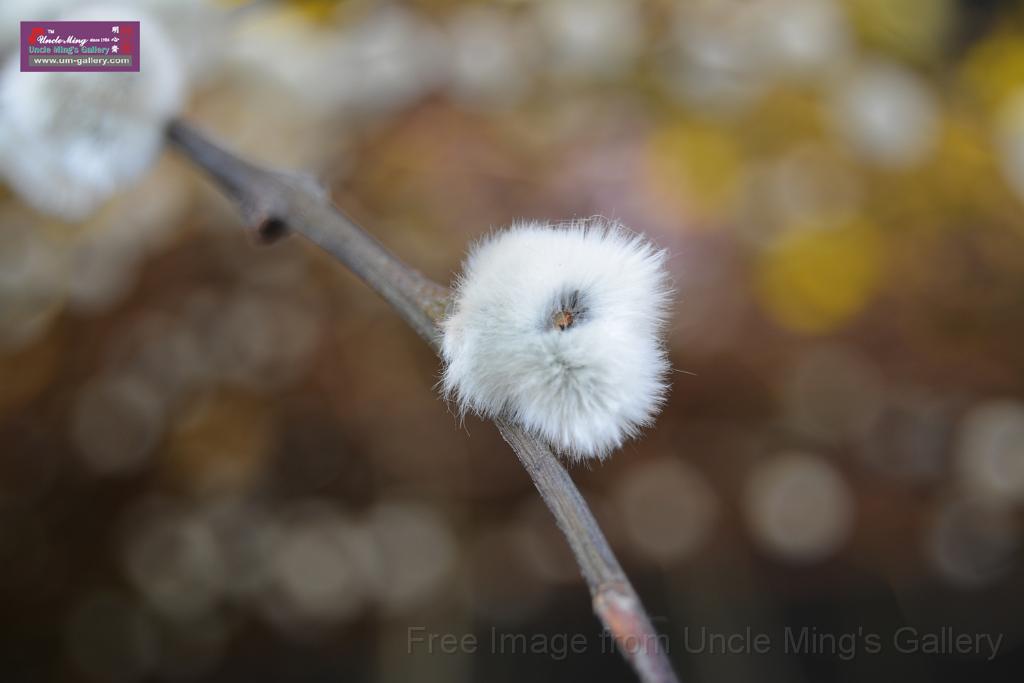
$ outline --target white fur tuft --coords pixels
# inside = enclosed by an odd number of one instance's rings
[[[163,147],[164,126],[182,107],[186,83],[184,69],[175,48],[157,22],[128,5],[91,5],[61,18],[72,20],[140,20],[140,72],[20,72],[19,55],[12,55],[0,74],[0,174],[25,201],[38,209],[71,220],[84,220],[112,195],[129,185],[148,170]]]
[[[470,252],[456,285],[453,309],[443,325],[444,393],[456,400],[462,413],[471,410],[487,417],[507,416],[550,443],[555,450],[574,460],[604,457],[652,422],[666,396],[668,363],[661,337],[671,292],[665,268],[666,252],[618,224],[598,218],[563,224],[522,223],[483,239]]]

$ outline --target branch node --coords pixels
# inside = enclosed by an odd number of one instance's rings
[[[270,244],[275,242],[286,236],[289,231],[286,220],[276,215],[271,215],[257,223],[256,230],[257,237],[260,243],[265,244]]]

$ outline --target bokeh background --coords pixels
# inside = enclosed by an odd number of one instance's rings
[[[654,428],[606,462],[573,471],[688,681],[1020,681],[1024,672],[1022,509],[1024,487],[1024,7],[1001,0],[595,0],[234,3],[149,1],[203,57],[187,116],[230,146],[265,164],[314,172],[326,182],[336,203],[406,260],[441,282],[450,281],[473,238],[520,218],[557,219],[596,215],[619,219],[669,249],[678,298],[669,335],[675,376],[670,403]],[[562,539],[512,454],[488,423],[457,420],[437,395],[438,364],[426,347],[360,282],[299,238],[263,248],[243,232],[234,209],[186,162],[169,151],[143,180],[84,223],[60,223],[0,188],[0,673],[1,681],[624,681],[632,674],[602,643],[586,592]],[[898,653],[890,643],[899,628],[1003,636],[999,655]],[[886,644],[881,653],[783,652],[786,628],[825,634],[878,633]],[[590,643],[583,654],[493,652],[490,634],[578,634]],[[723,634],[769,632],[775,646],[766,654],[686,652],[702,628]],[[409,646],[409,629],[479,637],[479,651],[446,654]],[[26,4],[7,0],[12,34]]]

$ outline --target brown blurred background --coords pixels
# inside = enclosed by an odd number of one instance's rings
[[[669,249],[678,296],[670,338],[675,375],[670,402],[654,428],[605,463],[572,471],[689,681],[1020,681],[1024,673],[1021,511],[1024,488],[1024,9],[1016,2],[952,0],[566,0],[483,2],[263,2],[195,34],[220,54],[197,84],[187,117],[241,152],[269,165],[313,171],[326,181],[337,204],[406,260],[441,282],[450,282],[470,240],[518,218],[561,219],[599,214],[620,220]],[[437,360],[380,300],[337,264],[299,239],[260,248],[241,231],[234,208],[183,160],[168,152],[154,171],[84,224],[57,223],[0,189],[0,681],[624,681],[632,675],[602,639],[572,558],[514,456],[486,422],[457,420],[436,394]],[[999,652],[899,652],[899,631],[1002,636]],[[697,648],[701,632],[771,634],[770,652],[721,654]],[[410,642],[410,632],[477,636],[478,651],[447,654]],[[828,646],[785,652],[785,636],[858,634],[854,657]],[[539,652],[495,651],[493,634],[546,635]],[[174,10],[197,27],[208,3],[190,0]],[[584,634],[584,653],[558,653],[558,635]],[[881,652],[868,653],[869,634],[879,634]]]

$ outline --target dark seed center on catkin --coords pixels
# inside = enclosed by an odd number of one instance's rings
[[[573,325],[575,316],[571,310],[563,310],[556,312],[554,318],[554,323],[560,330],[564,330]]]
[[[572,290],[564,293],[556,299],[555,307],[555,311],[550,320],[553,327],[557,328],[561,331],[565,331],[583,319],[585,315],[585,309],[583,298],[578,290]]]

